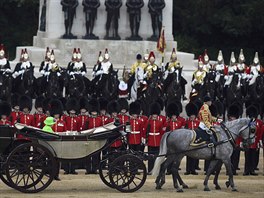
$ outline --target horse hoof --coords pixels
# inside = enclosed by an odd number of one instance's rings
[[[232,192],[238,192],[238,191],[235,187],[234,189],[233,187]]]
[[[226,183],[225,183],[227,188],[229,188],[230,184],[229,180],[228,182],[227,180]]]
[[[216,185],[215,188],[217,190],[221,190],[221,187],[218,185]]]
[[[177,192],[183,192],[183,190],[181,189],[177,189]]]
[[[189,188],[188,185],[184,184],[182,185],[183,189],[188,189]]]
[[[158,184],[156,187],[157,190],[160,190],[161,188],[160,184],[159,186]]]
[[[207,186],[206,188],[205,186],[204,191],[210,191],[210,190]]]

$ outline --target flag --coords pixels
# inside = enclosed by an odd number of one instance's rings
[[[164,54],[164,51],[166,47],[165,37],[164,32],[164,27],[162,27],[161,31],[160,36],[157,43],[157,49],[160,53]]]

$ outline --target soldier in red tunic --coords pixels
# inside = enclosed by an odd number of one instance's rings
[[[35,127],[39,128],[43,128],[42,124],[44,119],[43,119],[45,115],[43,111],[43,100],[46,99],[42,96],[38,96],[40,97],[37,97],[35,103],[35,107],[36,111],[34,115],[34,119]]]
[[[124,98],[120,98],[118,101],[120,108],[120,113],[118,115],[118,119],[119,117],[120,124],[124,124],[125,125],[128,121],[129,123],[129,116],[127,114],[129,108],[128,107],[128,101]]]
[[[198,128],[200,122],[198,118],[197,119],[198,110],[197,106],[193,103],[188,103],[185,108],[188,118],[186,122],[186,126],[184,126],[188,129],[194,130]],[[187,175],[191,174],[194,175],[198,175],[198,174],[195,170],[197,162],[197,160],[193,158],[187,156],[186,167],[186,172],[183,174]]]
[[[20,119],[18,121],[19,123],[24,124],[28,126],[33,126],[34,128],[35,124],[34,121],[34,117],[30,112],[32,108],[32,99],[29,97],[25,95],[24,95],[20,97],[19,102],[20,109],[22,112],[20,116]]]
[[[80,113],[78,117],[79,117],[80,123],[80,131],[82,131],[88,128],[87,124],[88,122],[88,99],[85,97],[81,97],[79,101],[80,111]]]
[[[11,126],[11,122],[8,119],[8,118],[11,113],[11,108],[10,104],[4,101],[2,102],[0,102],[0,116],[1,120],[0,121],[0,125],[6,125]]]
[[[138,115],[139,119],[143,122],[143,128],[142,130],[143,134],[146,134],[146,130],[148,122],[148,118],[149,119],[147,115],[148,115],[148,111],[145,109],[147,109],[146,106],[143,101],[139,100],[136,101],[140,103],[140,114]],[[142,136],[142,141],[141,139],[142,144],[141,145],[141,149],[140,149],[143,153],[145,149],[146,140],[145,136]]]
[[[160,111],[160,105],[157,103],[152,103],[150,106],[150,115],[147,126],[146,133],[144,136],[145,139],[146,137],[148,148],[148,150],[149,154],[156,155],[158,154],[159,150],[160,143],[163,133],[164,133],[163,128],[163,124],[161,120],[159,119]],[[150,175],[150,172],[153,168],[155,160],[156,159],[152,159],[148,160],[148,172]]]
[[[20,120],[20,115],[21,113],[19,105],[19,95],[15,94],[14,93],[11,97],[11,101],[12,111],[10,115],[9,120],[10,121],[12,126],[16,123],[19,118]]]
[[[62,117],[63,113],[63,105],[61,101],[57,99],[52,99],[50,102],[50,115],[54,118],[56,122],[52,127],[53,131],[56,132],[66,132],[67,130],[66,126],[66,122],[64,121]]]
[[[94,98],[88,102],[88,107],[90,116],[88,118],[86,123],[85,124],[85,128],[90,129],[96,128],[102,126],[102,120],[100,116],[99,115],[100,108],[98,100],[97,100]],[[98,167],[100,160],[100,154],[102,153],[97,153],[92,156],[93,157],[88,158],[85,162],[86,173],[84,174],[96,174],[99,167]]]
[[[162,122],[163,128],[162,126],[163,132],[164,133],[165,133],[167,126],[167,120],[166,116],[165,116],[161,114],[160,113],[159,118]],[[163,111],[164,109],[164,102],[162,98],[160,96],[156,101],[160,106],[160,110]]]
[[[99,116],[101,117],[102,121],[102,125],[104,125],[108,123],[109,116],[107,114],[107,108],[108,102],[105,98],[101,97],[98,101],[99,101],[100,111]]]
[[[144,123],[142,119],[141,120],[139,116],[140,112],[140,103],[136,102],[132,102],[129,107],[130,121],[130,132],[127,137],[129,146],[132,150],[139,151],[141,150],[141,143],[144,143],[143,139],[144,127]]]

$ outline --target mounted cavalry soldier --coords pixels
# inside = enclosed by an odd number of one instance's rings
[[[236,59],[234,53],[235,52],[231,52],[230,63],[228,67],[228,73],[225,77],[226,81],[224,85],[226,87],[228,87],[231,83],[233,79],[233,77],[235,73],[237,70],[237,66]]]
[[[68,72],[71,76],[74,75],[80,75],[85,76],[87,71],[86,69],[86,65],[85,64],[82,60],[82,56],[80,50],[80,48],[78,48],[75,61],[71,63],[71,65],[67,68]]]
[[[248,77],[249,82],[249,86],[254,84],[261,71],[262,65],[261,67],[260,62],[258,56],[258,51],[257,53],[256,51],[255,56],[253,60],[253,63],[250,65],[247,73],[249,74]]]
[[[0,49],[0,74],[3,75],[1,74],[6,74],[6,75],[11,73],[11,70],[9,61],[6,57],[5,48],[3,44],[1,44]]]
[[[42,75],[45,75],[46,69],[47,71],[47,66],[50,62],[51,52],[48,46],[46,49],[46,52],[44,61],[42,61],[40,66],[39,71]]]
[[[154,77],[156,78],[158,73],[160,69],[158,65],[155,62],[155,55],[153,51],[151,51],[149,55],[149,59],[148,57],[149,62],[146,68],[145,67],[145,72],[144,77],[146,78],[147,82],[148,86],[149,85],[153,78]]]
[[[210,65],[210,60],[207,52],[207,48],[206,50],[205,48],[203,56],[204,63],[203,68],[207,73],[211,71],[213,68],[211,64]]]
[[[216,71],[216,76],[215,81],[217,82],[226,75],[227,75],[228,70],[227,72],[228,67],[225,65],[223,55],[221,50],[220,49],[218,55],[217,59],[217,63],[214,66],[214,67]]]

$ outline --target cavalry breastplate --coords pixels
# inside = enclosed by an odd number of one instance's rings
[[[202,84],[204,80],[205,75],[205,71],[196,71],[194,75],[195,78],[198,84]]]
[[[3,66],[7,64],[7,59],[5,58],[1,59],[0,60],[0,67]]]

